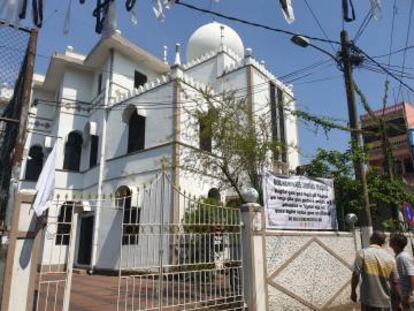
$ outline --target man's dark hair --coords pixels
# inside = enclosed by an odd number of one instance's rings
[[[385,240],[386,238],[384,232],[380,231],[374,231],[370,238],[370,242],[371,244],[375,244],[381,246],[384,244],[385,244]]]
[[[391,243],[396,246],[402,250],[405,248],[408,242],[406,236],[401,233],[392,233],[390,237],[390,245]]]

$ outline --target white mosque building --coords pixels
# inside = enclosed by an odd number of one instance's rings
[[[285,85],[266,69],[265,64],[255,59],[251,49],[246,49],[239,35],[231,28],[216,21],[202,26],[192,34],[187,44],[186,63],[177,48],[174,64],[168,64],[165,50],[164,59],[160,59],[125,39],[118,30],[103,37],[87,55],[81,55],[69,46],[63,54],[54,53],[45,76],[35,75],[32,96],[32,105],[27,139],[19,189],[33,189],[46,158],[56,142],[57,148],[55,194],[62,202],[76,195],[86,198],[102,197],[121,190],[131,194],[134,203],[137,189],[154,178],[160,171],[164,159],[172,166],[171,173],[177,186],[193,195],[206,197],[210,191],[218,186],[213,178],[199,178],[183,169],[181,151],[186,148],[200,148],[199,135],[189,142],[187,133],[188,128],[182,125],[185,115],[184,107],[189,101],[188,94],[195,94],[194,89],[208,87],[218,94],[224,90],[239,89],[250,90],[250,102],[257,107],[268,105],[276,117],[272,122],[278,129],[278,138],[290,147],[278,159],[293,171],[299,164],[298,146],[298,131],[295,117],[284,115],[283,109],[278,109],[274,101],[288,103],[294,108],[292,88]],[[114,269],[118,261],[114,247],[120,242],[115,233],[121,229],[116,224],[123,221],[116,212],[100,210],[94,204],[80,218],[76,245],[75,264],[79,266],[91,266],[97,269]],[[67,248],[68,241],[62,234],[67,230],[63,226],[49,246]],[[50,213],[64,217],[65,203],[59,209]]]

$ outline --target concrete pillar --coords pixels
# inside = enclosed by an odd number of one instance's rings
[[[243,227],[242,232],[242,251],[243,257],[244,293],[246,302],[249,311],[262,311],[267,310],[266,295],[267,291],[266,280],[265,260],[264,238],[261,232],[262,228],[262,219],[263,207],[256,203],[245,203],[241,207]]]
[[[41,249],[41,239],[42,235],[39,232],[43,226],[42,219],[38,219],[31,208],[34,193],[28,192],[18,192],[15,199],[12,223],[11,229],[9,235],[9,246],[6,262],[2,302],[1,310],[33,310],[34,293],[38,261]]]

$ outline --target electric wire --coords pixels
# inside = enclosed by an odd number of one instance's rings
[[[414,0],[411,0],[410,3],[410,8],[409,19],[407,29],[406,39],[405,44],[405,48],[409,47],[408,46],[410,35],[411,29],[412,19],[414,4]],[[405,49],[403,53],[403,63],[402,61],[403,73],[406,61],[407,49]],[[397,99],[397,101],[400,95],[402,85],[400,81],[399,89],[398,87]],[[401,74],[401,79],[403,79],[403,78]]]
[[[183,2],[180,0],[176,0],[176,4],[183,6],[189,9],[205,13],[225,19],[240,23],[254,27],[263,29],[275,32],[281,33],[292,36],[297,35],[297,33],[290,31],[254,22],[243,19],[233,16],[227,15],[211,10],[206,9],[199,7]],[[335,44],[340,45],[340,42],[333,40],[321,38],[302,34],[300,35],[311,40],[322,42]]]
[[[342,78],[342,75],[333,75],[335,76],[330,76],[318,79],[311,80],[298,83],[295,85],[300,85],[311,84],[319,82],[322,82],[336,79],[341,78]]]
[[[330,40],[320,21],[315,13],[307,0],[304,0],[305,3],[313,18],[324,36],[327,40]],[[335,54],[337,51],[334,46],[332,42],[329,42],[329,44],[334,52]]]
[[[393,65],[388,66],[387,64],[379,63],[380,64],[390,72],[396,75],[402,76],[403,78],[411,80],[414,79],[414,73],[410,72],[406,67],[404,73],[401,69],[396,69],[401,67]],[[383,73],[385,72],[375,64],[371,62],[367,61],[366,63],[361,65],[361,68],[369,70],[375,72],[384,74]],[[387,76],[388,74],[389,73],[385,73]]]
[[[245,20],[232,16],[225,15],[214,11],[201,8],[176,0],[177,5],[178,4],[197,11],[206,13],[214,15],[220,17],[238,22],[252,26],[277,32],[289,35],[295,35],[296,33],[289,31],[268,26],[257,23],[252,22]],[[386,73],[389,71],[386,68],[374,60],[374,59],[361,49],[354,45],[354,48],[359,51],[363,54],[369,59],[373,61],[373,63],[381,69]],[[336,44],[340,45],[340,42],[306,35],[302,35],[311,40],[323,42]],[[393,73],[391,76],[392,77],[406,87],[411,91],[413,91],[413,89],[402,81],[402,79],[398,79]],[[89,67],[91,66],[82,66],[85,68],[102,70],[100,71],[104,72],[108,72],[107,70],[103,70],[99,68]],[[38,53],[36,53],[37,56],[49,58],[49,56],[42,55]],[[407,46],[404,50],[408,50]],[[6,47],[12,49],[12,47]]]
[[[83,105],[93,110],[102,109],[106,109],[109,108],[103,105],[105,104],[91,105],[91,102],[87,102],[77,101],[73,104],[69,104],[65,101],[72,101],[71,99],[63,98],[59,101],[43,99],[38,98],[36,102],[37,104],[54,103],[61,103],[64,108],[76,108]],[[168,108],[168,109],[173,107],[172,102],[173,96],[160,97],[158,96],[152,100],[151,98],[144,100],[138,99],[140,105],[144,105],[152,109]],[[267,81],[250,86],[254,89],[254,94],[262,92],[268,89],[269,82]],[[236,94],[243,91],[246,91],[251,87],[247,86],[229,90],[215,95],[216,96],[225,95],[229,93]],[[143,94],[137,94],[139,95],[132,96],[110,107],[120,106],[118,107],[122,108],[130,102],[142,95]],[[306,67],[295,71],[302,71],[307,68],[314,69],[316,65],[324,64],[326,69],[330,66],[327,61],[322,61]],[[321,71],[313,71],[313,73],[309,73],[295,78],[295,81],[310,76],[308,75],[314,74]],[[194,100],[202,100],[203,96],[198,98],[192,98],[190,101],[191,104]],[[181,105],[189,102],[187,101],[181,101]],[[245,96],[247,94],[241,94],[238,98]],[[310,81],[310,83],[316,83],[316,81]],[[290,76],[288,74],[284,76]]]
[[[371,9],[370,8],[365,16],[365,17],[355,35],[353,41],[356,42],[357,42],[367,28],[373,17],[373,15],[371,11]]]
[[[285,30],[249,21],[236,17],[227,15],[217,12],[210,10],[204,9],[178,0],[175,2],[180,5],[196,11],[207,13],[225,19],[237,22],[251,26],[268,30],[285,34],[293,36],[298,34]],[[369,59],[374,62],[374,64],[384,71],[386,73],[390,72],[383,66],[377,62],[373,58],[360,48],[353,44],[353,48],[358,51],[364,55]],[[314,40],[316,41],[336,44],[340,45],[340,42],[306,35],[301,35],[310,40]],[[403,86],[413,92],[414,90],[401,79],[394,74],[390,73],[389,75]],[[414,0],[411,1],[412,4]]]
[[[396,54],[410,50],[414,48],[414,46],[407,46],[409,47],[402,48],[388,53],[379,55],[373,56],[373,58],[381,58],[388,57],[388,56]]]
[[[396,0],[394,0],[393,7],[393,12],[391,25],[390,38],[389,49],[388,62],[387,67],[388,65],[388,70],[390,68],[392,55],[391,52],[392,52],[393,42],[395,23],[395,18],[397,13],[397,9]],[[389,83],[389,76],[390,75],[386,74],[385,83],[386,88],[388,85]],[[383,108],[383,118],[384,116],[385,110],[387,103],[385,99],[384,99]],[[388,94],[384,94],[384,98],[387,96],[388,96]],[[395,103],[397,101],[395,97],[394,99]],[[387,93],[388,87],[386,90]]]
[[[395,19],[397,12],[396,0],[394,0],[393,7],[393,11],[391,27],[390,36],[389,52],[388,59],[388,66],[390,66],[392,55],[393,39],[394,35],[395,23]],[[388,79],[388,76],[387,77]]]
[[[353,46],[355,50],[362,54],[368,59],[371,61],[385,73],[388,73],[389,75],[390,76],[398,82],[399,82],[408,89],[412,92],[414,92],[414,89],[407,84],[401,79],[391,72],[368,54],[364,51],[356,46]]]
[[[54,100],[42,99],[38,99],[36,105],[46,105],[56,107],[60,107],[68,109],[75,109],[81,106],[87,107],[91,109],[99,109],[106,110],[104,109],[115,110],[119,110],[130,105],[130,101],[134,99],[134,97],[132,97],[111,106],[92,106],[85,102],[78,102],[75,100],[64,98],[59,101]],[[158,99],[144,101],[139,100],[133,104],[149,110],[170,109],[177,107],[186,108],[190,108],[198,106],[194,101],[206,99],[204,96],[200,96],[179,101],[181,102],[177,105],[172,104],[172,98],[166,101],[162,101]],[[233,93],[235,99],[245,98],[249,92],[247,88],[242,88],[238,89],[229,91],[229,93]],[[266,91],[268,88],[268,82],[264,82],[266,83],[261,83],[254,86],[254,91],[250,94],[257,94]],[[221,93],[213,95],[215,98],[219,98],[220,95],[227,95],[224,93]],[[236,95],[239,91],[244,91],[243,93]],[[234,94],[233,91],[237,91]]]
[[[304,75],[306,71],[315,69],[321,66],[326,65],[332,60],[326,60],[324,61],[319,61],[305,67],[297,69],[289,73],[277,77],[279,80],[285,83],[290,83],[289,80],[294,78],[299,77],[299,74],[304,76],[302,77],[308,77]],[[104,68],[86,65],[83,64],[82,67],[88,70],[95,71],[98,73],[107,74],[111,71]],[[9,49],[18,52],[23,52],[23,50],[14,48],[10,46],[4,45],[0,45],[0,49]],[[43,58],[49,60],[50,56],[45,55],[41,53],[36,53],[35,56]],[[134,75],[130,75],[123,73],[116,73],[119,75],[127,78],[134,79]],[[53,60],[59,62],[65,63],[67,61],[62,59],[54,57]]]

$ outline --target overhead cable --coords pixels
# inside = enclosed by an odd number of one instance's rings
[[[327,34],[317,16],[315,13],[307,0],[304,0],[307,7],[316,23],[324,36],[327,40],[330,40]],[[330,45],[333,51],[336,53],[336,50],[332,43],[333,42],[329,42]]]
[[[411,0],[410,3],[410,8],[409,19],[407,29],[406,37],[405,48],[407,48],[410,36],[411,29],[412,19],[414,4],[414,0]],[[404,73],[405,62],[406,64],[406,59],[407,49],[405,49],[403,55],[403,64],[402,62],[403,71]],[[398,100],[401,90],[401,85],[402,87],[401,81],[398,89],[397,97],[397,101]],[[403,73],[401,76],[401,80],[403,79]]]
[[[292,36],[297,35],[297,33],[290,31],[258,23],[250,21],[233,16],[223,14],[212,10],[206,9],[182,2],[181,0],[176,0],[176,3],[187,8],[204,13],[212,15],[236,22],[251,26],[258,28],[264,29],[275,32],[286,34]],[[328,39],[321,38],[307,35],[301,35],[308,39],[321,42],[337,44],[340,45],[341,42]]]

